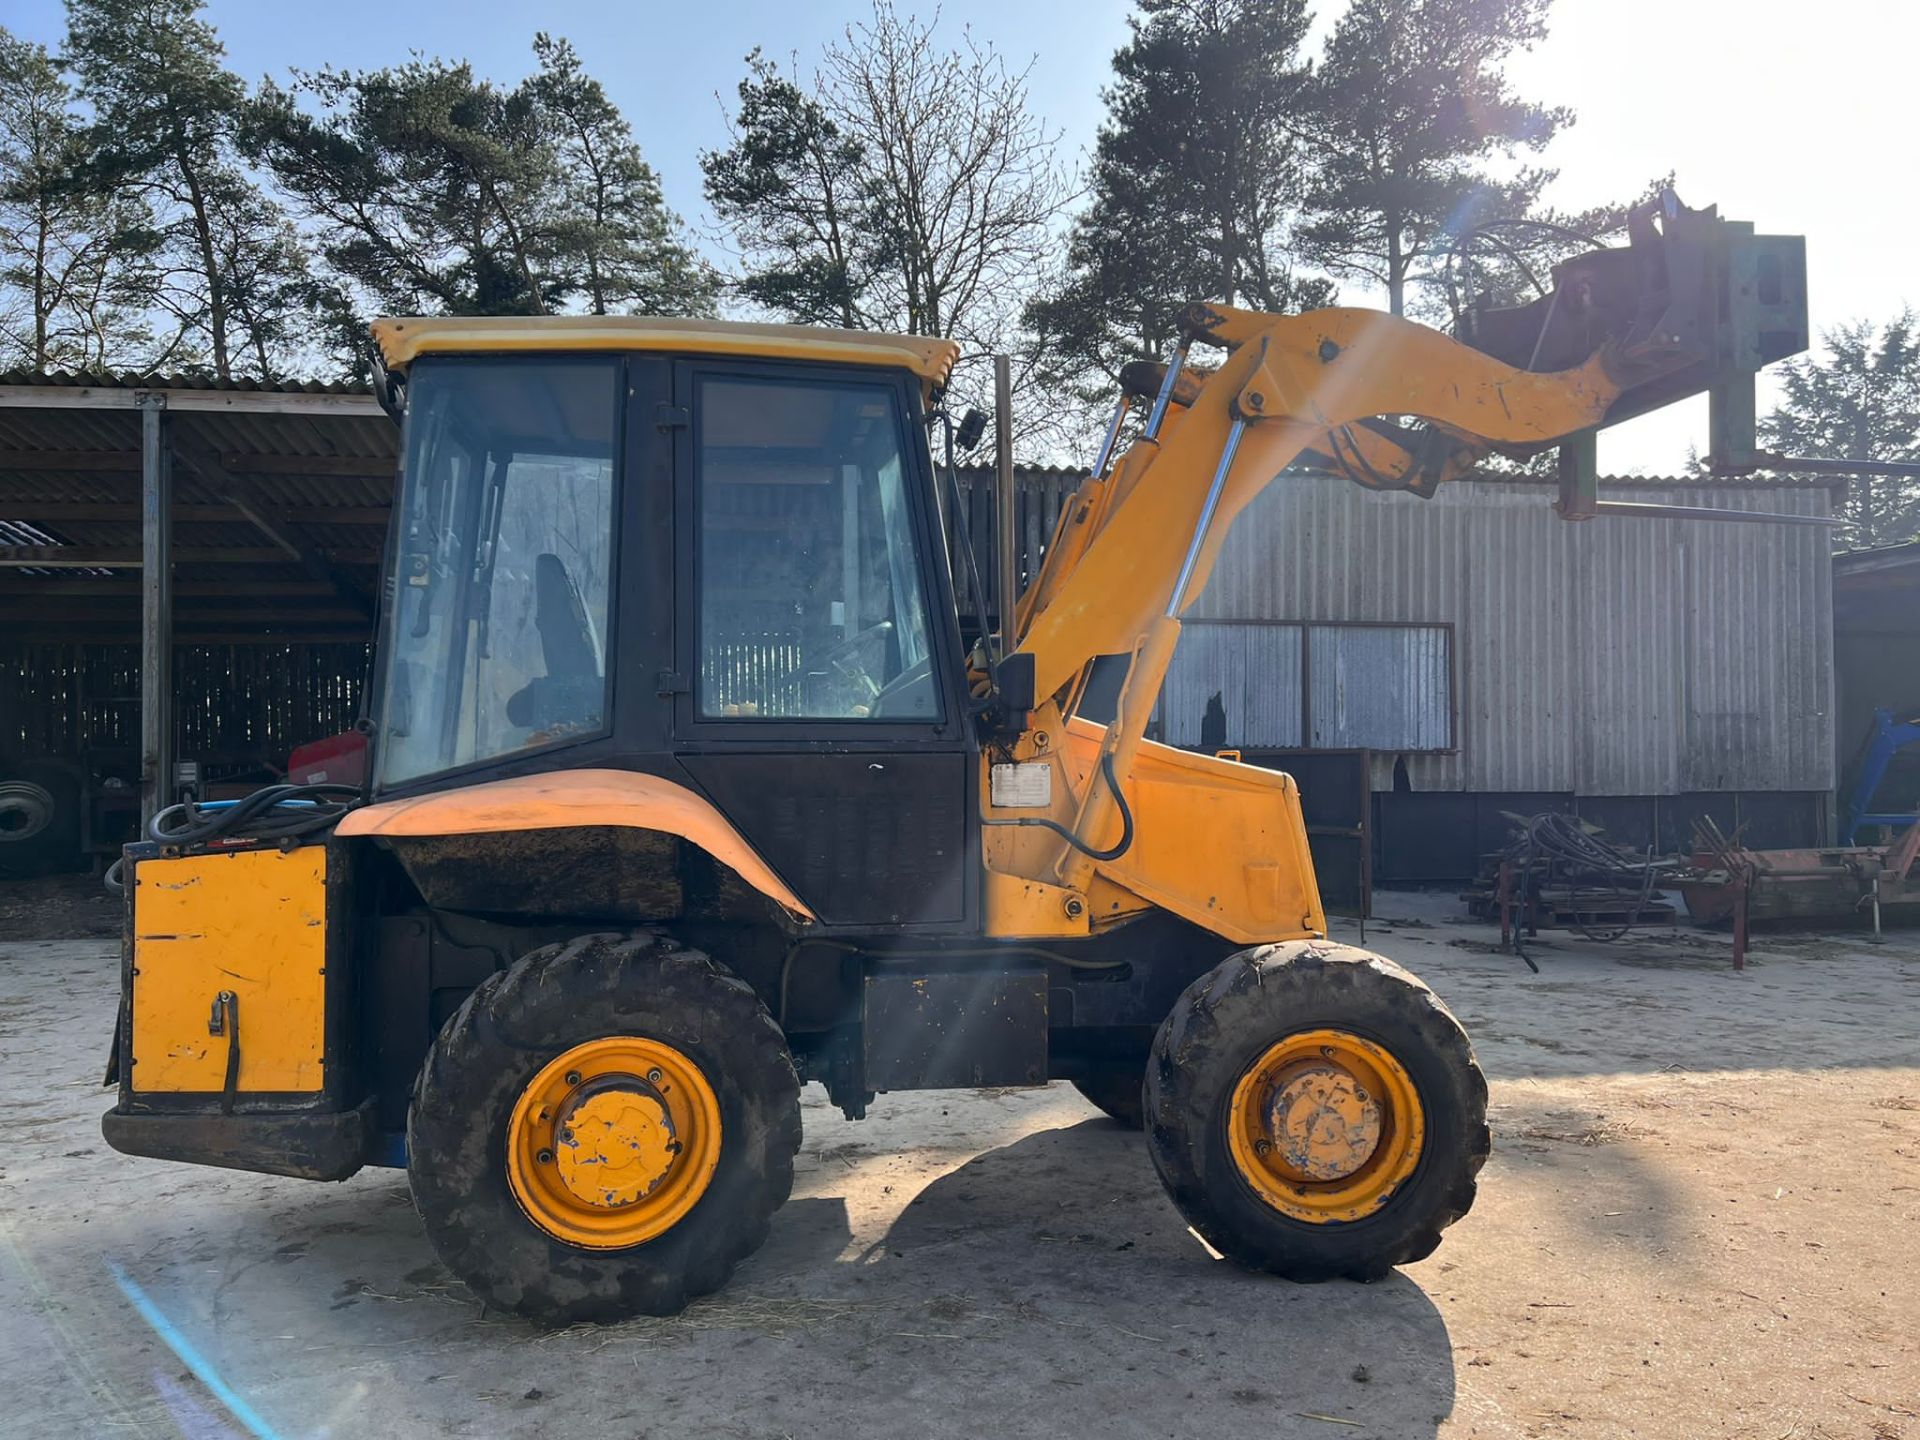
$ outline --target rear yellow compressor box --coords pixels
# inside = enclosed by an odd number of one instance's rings
[[[229,1106],[240,1096],[317,1097],[327,1088],[329,846],[313,845],[284,851],[272,847],[132,860],[127,1088],[136,1096],[221,1096]]]

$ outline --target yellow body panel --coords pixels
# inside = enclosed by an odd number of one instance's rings
[[[805,326],[675,318],[604,316],[544,316],[536,317],[399,317],[374,320],[371,332],[388,368],[398,373],[422,354],[487,354],[507,352],[651,351],[893,367],[909,370],[931,388],[944,386],[960,353],[958,343],[945,339]]]
[[[1071,825],[1093,778],[1105,729],[1085,720],[1062,721],[1052,705],[1035,712],[1033,727],[1014,750],[1015,759],[1047,765],[1053,772],[1049,810],[999,810],[992,807],[983,756],[982,797],[986,870],[986,933],[998,939],[1082,934],[1131,917],[1154,905],[1237,943],[1250,944],[1323,936],[1326,930],[1296,785],[1289,775],[1142,741],[1122,781],[1135,822],[1135,841],[1115,860],[1092,863],[1092,878],[1084,888],[1060,885],[1054,873],[1066,847],[1062,839],[1041,827],[992,824],[995,820],[1038,815]],[[1107,847],[1118,837],[1117,821],[1094,842]],[[1069,913],[1076,899],[1083,913]]]
[[[283,853],[278,850],[235,851],[139,862],[135,872],[131,1035],[135,1092],[220,1092],[225,1080],[230,1034],[210,1034],[209,1019],[223,990],[236,997],[241,1054],[237,1088],[244,1092],[314,1093],[324,1088],[326,847],[310,846]]]
[[[996,938],[1079,937],[1091,933],[1089,910],[1084,895],[1044,881],[1000,872],[990,868],[985,871],[984,899],[986,916],[985,933]]]
[[[1237,764],[1151,742],[1141,742],[1124,789],[1136,823],[1133,846],[1115,860],[1095,863],[1095,873],[1150,902],[1237,943],[1252,944],[1324,935],[1326,927],[1295,781],[1283,773]],[[1089,783],[1104,731],[1098,726],[1075,719],[1066,730],[1069,767],[1080,771],[1080,785]]]

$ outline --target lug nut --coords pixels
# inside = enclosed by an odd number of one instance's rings
[[[554,1157],[554,1152],[550,1149],[542,1149],[537,1152],[536,1159],[539,1164],[549,1164],[553,1163]]]
[[[564,1082],[569,1086],[576,1086],[580,1084],[582,1079],[581,1073],[577,1071],[568,1071],[564,1077]]]
[[[648,1083],[655,1085],[660,1084],[664,1077],[662,1070],[656,1067],[649,1070],[646,1077]]]
[[[1256,1154],[1263,1157],[1270,1153],[1272,1149],[1271,1142],[1264,1139],[1256,1140],[1254,1147]]]

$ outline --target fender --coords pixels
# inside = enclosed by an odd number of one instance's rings
[[[613,825],[673,834],[699,847],[795,916],[810,921],[818,918],[708,801],[684,786],[653,775],[613,769],[580,769],[511,778],[363,806],[348,813],[335,829],[341,837],[424,837]]]

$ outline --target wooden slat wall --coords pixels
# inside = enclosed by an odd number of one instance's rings
[[[1016,471],[1015,521],[1016,557],[1020,569],[1015,593],[1023,591],[1038,570],[1062,510],[1085,478],[1071,471]],[[975,606],[962,549],[963,534],[972,536],[982,585],[986,588],[989,614],[997,592],[994,548],[992,544],[994,483],[991,470],[960,468],[958,476],[965,503],[961,518],[965,527],[950,527],[950,556],[958,605],[964,620],[971,620]]]
[[[283,646],[182,646],[174,655],[176,748],[179,755],[218,765],[264,762],[280,766],[293,746],[351,728],[359,717],[368,662],[368,647],[360,644],[308,644]],[[85,748],[138,749],[138,646],[44,644],[0,646],[0,750],[71,756]]]

